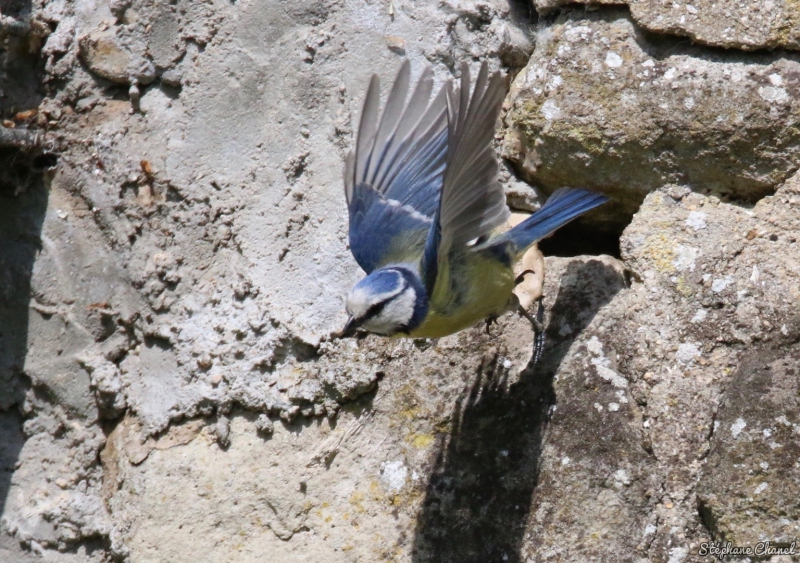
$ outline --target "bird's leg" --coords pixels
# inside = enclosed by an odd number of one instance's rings
[[[537,312],[535,317],[528,312],[522,305],[517,306],[519,313],[527,319],[531,324],[534,334],[534,346],[532,362],[535,365],[540,358],[543,351],[545,341],[543,296],[541,295],[536,299],[537,305]],[[526,269],[519,274],[515,279],[515,285],[521,284],[527,274],[532,274],[536,275],[536,271],[531,269]]]
[[[491,325],[496,324],[497,322],[497,316],[492,315],[492,316],[487,317],[485,320],[485,327],[486,333],[487,335],[491,335],[490,329]]]
[[[532,363],[534,366],[541,357],[545,342],[544,321],[544,313],[543,298],[541,295],[537,300],[538,303],[536,316],[531,315],[525,308],[520,305],[518,309],[519,314],[526,318],[531,323],[534,333],[534,345]]]

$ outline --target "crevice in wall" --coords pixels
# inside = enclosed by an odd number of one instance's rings
[[[606,230],[599,229],[596,223],[578,219],[562,227],[551,236],[539,242],[539,248],[545,256],[553,256],[568,257],[584,255],[609,255],[620,259],[620,238],[625,226],[618,228]]]

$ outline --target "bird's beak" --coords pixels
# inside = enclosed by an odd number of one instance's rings
[[[354,334],[357,327],[357,323],[355,319],[351,316],[350,316],[342,330],[337,334],[337,338],[344,338],[352,336]]]

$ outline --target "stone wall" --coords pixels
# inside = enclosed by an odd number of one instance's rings
[[[514,1],[304,0],[293,2],[238,0],[0,0],[0,478],[0,562],[363,561],[447,562],[542,561],[708,561],[698,551],[707,541],[783,545],[800,538],[798,356],[800,336],[800,104],[800,5],[793,1],[568,3],[557,0]],[[547,345],[540,364],[529,366],[533,338],[527,321],[507,315],[487,333],[482,325],[439,341],[333,340],[345,319],[342,296],[361,273],[348,251],[341,159],[351,146],[368,78],[377,72],[385,88],[405,57],[416,75],[431,64],[438,84],[454,74],[460,62],[485,60],[508,75],[510,90],[496,141],[511,207],[530,212],[559,186],[583,186],[608,193],[614,200],[546,242]]]

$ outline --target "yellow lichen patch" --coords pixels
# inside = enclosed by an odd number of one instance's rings
[[[693,294],[693,290],[690,284],[686,280],[683,276],[682,276],[677,279],[676,289],[679,293],[685,297],[689,297]]]
[[[661,233],[648,236],[643,245],[643,251],[647,259],[652,262],[656,269],[663,273],[670,273],[675,271],[674,261],[676,257],[676,253],[674,247],[674,242],[669,239],[665,234]]]
[[[608,139],[598,127],[590,125],[583,125],[579,127],[573,127],[566,125],[559,126],[556,130],[571,139],[576,141],[590,154],[596,156],[605,154],[608,150],[611,143]]]
[[[364,513],[365,509],[363,503],[366,497],[362,491],[354,491],[348,500],[351,505],[353,506],[356,513]],[[345,518],[347,518],[347,514],[346,512]]]
[[[398,402],[400,403],[398,411],[399,415],[410,420],[418,418],[421,412],[419,401],[414,388],[410,385],[406,385],[398,392]]]
[[[800,44],[800,33],[797,32],[800,27],[800,1],[796,0],[785,0],[785,3],[782,17],[775,18],[770,34],[770,39],[775,43],[782,47],[794,47]]]
[[[414,447],[418,449],[425,449],[429,447],[435,440],[434,435],[427,433],[419,433],[411,432],[405,437],[405,441]]]
[[[383,563],[394,563],[400,560],[404,554],[404,550],[398,544],[387,545],[386,539],[382,536],[375,534],[373,537],[373,545],[378,546],[373,551],[376,561]]]
[[[388,505],[395,507],[418,505],[422,501],[424,494],[424,488],[414,485],[413,481],[409,481],[405,487],[401,490],[385,496],[385,500]]]
[[[386,497],[378,481],[373,478],[370,482],[368,490],[370,494],[372,499],[377,502],[383,502]]]

